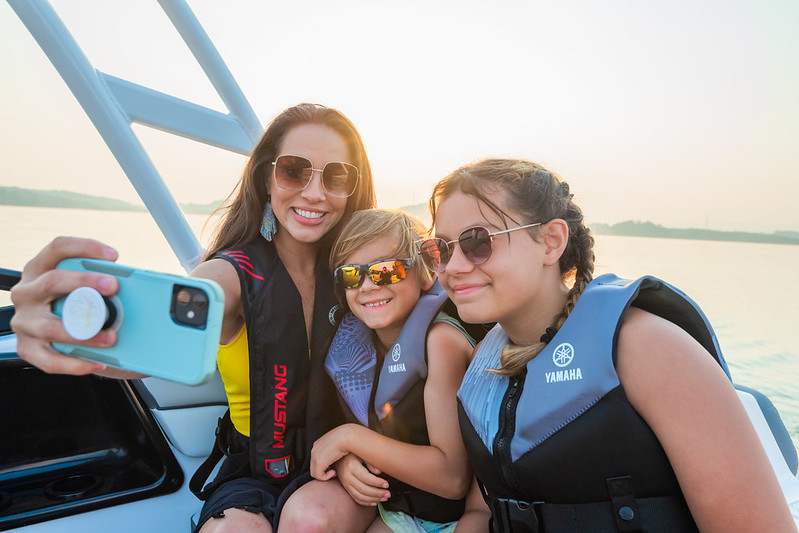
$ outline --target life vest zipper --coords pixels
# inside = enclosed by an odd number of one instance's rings
[[[500,425],[494,443],[494,454],[500,466],[501,475],[505,483],[509,487],[518,487],[518,483],[515,475],[513,471],[512,458],[510,447],[515,430],[515,415],[521,393],[524,383],[524,375],[511,379],[509,386],[503,398],[502,406],[500,410]]]

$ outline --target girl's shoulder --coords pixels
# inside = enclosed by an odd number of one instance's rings
[[[434,323],[429,335],[432,335],[434,330],[437,331],[443,330],[449,332],[454,335],[456,331],[467,340],[473,348],[476,343],[475,339],[471,336],[462,323],[456,318],[441,310],[434,319]],[[452,327],[450,328],[437,326],[440,324],[446,324]]]
[[[471,358],[475,344],[474,340],[457,320],[440,320],[436,318],[428,333],[426,342],[428,367],[436,361],[450,361],[459,365],[463,362],[468,362]]]
[[[667,384],[681,384],[686,387],[690,382],[729,382],[722,368],[710,353],[696,340],[684,330],[672,322],[654,314],[637,308],[631,308],[625,316],[619,331],[616,353],[616,366],[620,381],[626,390],[634,396],[636,391],[642,396],[651,396],[652,392]]]

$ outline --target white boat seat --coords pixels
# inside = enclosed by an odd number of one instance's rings
[[[217,370],[206,383],[194,386],[185,385],[157,378],[150,377],[138,380],[133,380],[132,383],[141,396],[146,405],[152,409],[169,409],[213,405],[227,405],[227,401],[223,383]]]
[[[214,442],[217,420],[223,416],[228,407],[224,387],[218,372],[207,382],[197,386],[189,386],[155,378],[146,378],[138,380],[132,380],[132,384],[155,417],[167,438],[174,447],[182,453],[191,457],[206,457],[211,451]]]
[[[736,385],[737,392],[756,430],[773,468],[793,517],[796,524],[799,528],[799,480],[796,476],[797,452],[783,423],[773,405],[767,397],[757,391]]]

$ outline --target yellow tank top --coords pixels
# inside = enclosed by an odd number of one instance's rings
[[[234,340],[229,344],[219,346],[217,361],[219,371],[224,384],[229,405],[231,420],[236,430],[242,434],[249,437],[250,433],[250,392],[248,342],[246,326],[243,326]]]

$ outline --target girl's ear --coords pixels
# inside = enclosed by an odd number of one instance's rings
[[[423,291],[427,291],[431,289],[435,283],[437,279],[437,275],[436,273],[432,273],[430,281],[426,283],[422,286]]]
[[[539,237],[543,239],[545,246],[544,264],[548,266],[557,265],[564,251],[569,239],[569,231],[567,223],[564,220],[555,218],[540,227]]]

